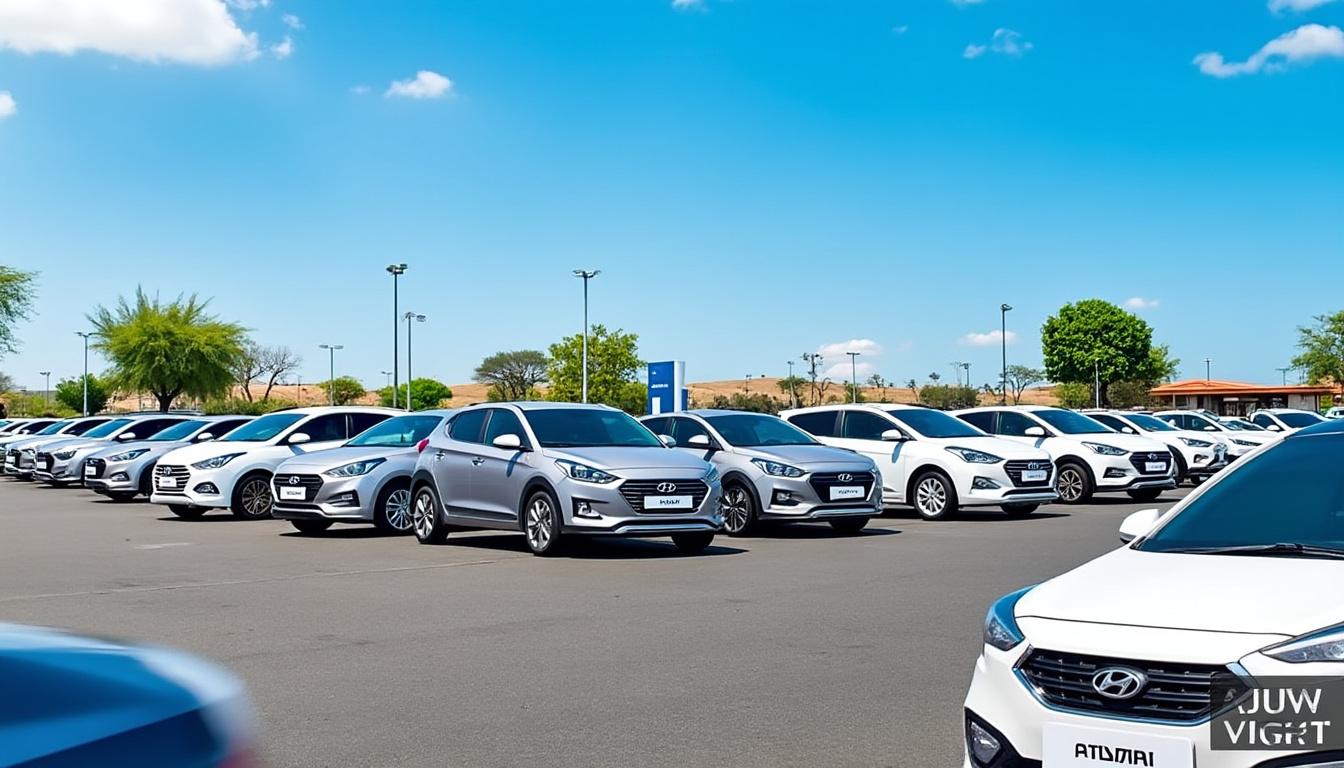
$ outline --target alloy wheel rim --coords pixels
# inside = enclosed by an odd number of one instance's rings
[[[410,510],[411,506],[411,499],[409,490],[399,489],[390,494],[385,505],[385,517],[389,525],[397,531],[404,531],[409,529],[413,522]]]
[[[433,533],[433,519],[432,504],[429,493],[425,492],[416,496],[411,513],[412,524],[417,535],[422,539],[427,538]]]
[[[247,514],[252,517],[260,517],[268,514],[273,503],[268,482],[260,480],[252,480],[245,485],[241,496],[244,509]]]
[[[935,515],[941,513],[946,506],[947,498],[946,489],[941,482],[935,478],[930,478],[921,482],[917,489],[917,502],[920,510],[926,514]]]
[[[529,543],[535,551],[544,551],[551,541],[553,530],[553,516],[550,504],[543,498],[537,498],[529,507],[527,519],[527,536]]]
[[[1068,469],[1060,474],[1058,494],[1067,501],[1074,501],[1081,497],[1082,493],[1082,478],[1076,470]]]
[[[745,491],[739,488],[733,488],[724,494],[721,504],[721,514],[724,519],[725,528],[731,532],[739,532],[745,528],[749,515],[749,500]]]

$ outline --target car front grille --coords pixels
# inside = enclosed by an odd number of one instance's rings
[[[1053,461],[1048,460],[1010,460],[1005,463],[1005,472],[1016,487],[1036,487],[1049,488],[1053,479],[1054,471]],[[1028,481],[1023,481],[1023,472],[1031,470],[1044,470],[1046,475],[1044,480]]]
[[[154,493],[165,495],[185,495],[190,475],[190,470],[186,466],[166,465],[160,465],[155,468]],[[175,487],[163,488],[160,483],[164,478],[172,478],[177,481]]]
[[[1047,703],[1066,710],[1175,722],[1191,722],[1208,718],[1212,711],[1212,690],[1215,680],[1224,682],[1235,679],[1226,667],[1110,658],[1037,649],[1032,651],[1019,666],[1019,672]],[[1148,680],[1138,694],[1128,699],[1120,700],[1103,697],[1092,684],[1093,678],[1099,671],[1113,667],[1141,671]]]
[[[6,463],[12,466],[18,467],[19,463],[20,451],[17,449],[11,449],[6,452]]]
[[[708,493],[708,486],[701,480],[676,479],[678,480],[625,480],[619,489],[622,496],[634,511],[641,513],[645,512],[644,503],[645,496],[692,496],[692,505],[687,508],[661,509],[649,511],[658,514],[691,514],[697,512]]]
[[[322,478],[317,475],[281,474],[273,478],[274,493],[275,503],[283,505],[290,502],[301,503],[311,502],[315,499],[323,484]],[[304,488],[304,499],[287,499],[282,497],[282,488]]]
[[[85,463],[85,472],[84,477],[94,479],[102,478],[106,469],[106,461],[102,459],[97,458],[93,459],[88,459]]]
[[[857,485],[863,487],[863,497],[854,501],[861,501],[870,495],[875,479],[873,473],[866,472],[842,473],[814,473],[809,479],[809,484],[823,502],[831,502],[830,489],[834,487],[851,487]]]
[[[1135,453],[1130,455],[1130,462],[1141,475],[1158,475],[1167,474],[1170,470],[1172,459],[1171,454],[1167,452],[1153,452],[1151,453]],[[1162,462],[1165,466],[1163,470],[1158,472],[1148,472],[1146,466],[1148,462]]]
[[[54,464],[54,456],[48,452],[38,452],[35,457],[35,469],[49,472]]]

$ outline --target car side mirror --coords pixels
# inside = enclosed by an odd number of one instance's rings
[[[1268,431],[1277,432],[1283,431],[1281,427],[1277,424],[1271,424],[1265,427]]]
[[[214,438],[214,434],[207,432],[200,434],[196,436],[195,441],[199,442],[203,442],[215,439]]]
[[[1133,428],[1127,426],[1122,429],[1122,433],[1127,434],[1134,435],[1138,435],[1137,431]]]
[[[1212,425],[1206,425],[1203,429],[1203,431],[1208,431],[1213,432],[1218,431],[1217,427]]]
[[[881,433],[880,438],[882,441],[893,442],[903,442],[907,440],[906,435],[899,430],[891,429]]]
[[[126,432],[119,434],[116,438],[116,440],[121,441],[127,441],[135,439],[136,435],[132,432]]]
[[[287,443],[290,445],[298,445],[310,442],[312,438],[307,434],[302,432],[293,434],[288,438]]]
[[[1023,434],[1028,437],[1045,437],[1046,433],[1045,429],[1039,426],[1032,426],[1025,429]]]
[[[657,435],[660,442],[666,447],[676,447],[676,441],[672,436],[664,434]]]
[[[710,438],[705,434],[691,436],[687,441],[687,446],[693,448],[710,449],[712,445]]]
[[[1128,543],[1152,531],[1161,518],[1163,513],[1158,509],[1147,509],[1132,513],[1123,520],[1119,528],[1119,538],[1124,543]]]
[[[523,450],[521,438],[515,434],[503,434],[494,438],[491,443],[495,447],[507,450]]]

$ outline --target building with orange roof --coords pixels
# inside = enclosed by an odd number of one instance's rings
[[[1274,386],[1204,379],[1193,379],[1163,384],[1151,390],[1151,396],[1170,404],[1172,408],[1196,410],[1205,409],[1225,416],[1242,416],[1261,408],[1289,408],[1318,411],[1341,402],[1341,387],[1336,384]]]

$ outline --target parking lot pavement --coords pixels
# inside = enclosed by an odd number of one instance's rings
[[[1045,579],[1117,546],[1116,526],[1133,509],[1170,505],[1185,492],[1172,492],[1150,505],[1108,499],[1080,507],[1049,507],[1021,522],[986,513],[934,524],[903,514],[876,520],[860,537],[836,537],[829,528],[799,527],[742,539],[720,538],[704,556],[682,556],[665,540],[590,542],[565,559],[533,558],[518,534],[455,534],[440,548],[353,527],[305,538],[280,521],[242,522],[224,513],[186,522],[149,503],[114,504],[77,489],[56,490],[5,480],[0,489],[0,619],[167,644],[220,660],[247,680],[264,721],[268,766],[944,766],[961,764],[960,704],[979,647],[983,614],[993,598]]]

